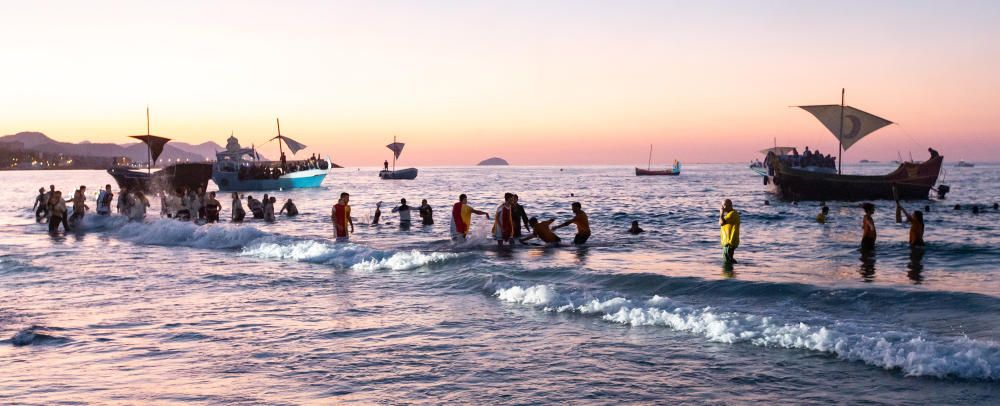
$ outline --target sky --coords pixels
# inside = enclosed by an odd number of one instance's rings
[[[814,117],[792,105],[837,104],[844,87],[848,104],[898,123],[875,133],[845,152],[845,161],[923,158],[931,145],[949,160],[1000,161],[1000,1],[418,1],[24,1],[0,0],[0,135],[37,130],[61,141],[128,142],[127,135],[145,133],[145,107],[150,106],[153,134],[193,143],[211,140],[223,145],[230,133],[274,156],[275,118],[281,117],[282,133],[345,166],[377,166],[392,154],[385,146],[395,137],[407,144],[399,165],[468,165],[496,155],[518,165],[645,164],[652,144],[654,162],[745,162],[758,157],[756,151],[776,143],[836,152],[838,143]]]

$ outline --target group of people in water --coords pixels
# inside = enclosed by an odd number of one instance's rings
[[[537,239],[547,244],[558,244],[562,239],[553,231],[574,224],[577,231],[572,243],[579,245],[586,243],[591,234],[588,217],[579,202],[572,202],[573,218],[554,226],[555,219],[540,221],[534,217],[528,217],[516,194],[505,193],[503,200],[494,211],[491,233],[498,246],[511,246],[518,242],[526,244],[529,240]],[[487,220],[491,220],[490,214],[469,206],[467,195],[461,194],[453,205],[450,215],[450,235],[453,240],[467,240],[471,227],[473,215],[485,216]],[[333,206],[331,212],[331,221],[334,225],[335,237],[339,240],[346,240],[354,231],[354,224],[351,216],[350,197],[349,193],[343,192]],[[399,215],[399,225],[401,229],[410,229],[412,222],[411,208],[405,198],[390,211]],[[417,210],[423,225],[434,225],[433,209],[424,198]],[[383,202],[377,204],[371,224],[378,225],[381,220],[381,209]]]
[[[64,200],[62,192],[55,189],[55,185],[50,185],[47,192],[44,187],[39,189],[39,193],[35,200],[33,207],[35,214],[36,222],[46,222],[50,232],[57,232],[61,224],[65,232],[75,229],[83,220],[86,213],[90,208],[87,204],[86,191],[86,186],[82,185],[74,191],[72,198]],[[132,220],[141,220],[145,218],[146,210],[150,205],[149,201],[141,191],[131,193],[123,189],[119,194],[116,206],[118,213]],[[95,211],[98,215],[109,216],[115,199],[110,183],[97,194]],[[69,209],[66,203],[72,203]]]

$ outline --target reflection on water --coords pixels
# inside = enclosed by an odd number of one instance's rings
[[[908,272],[907,273],[908,278],[913,281],[914,284],[920,284],[923,280],[922,272],[924,267],[922,262],[924,257],[925,251],[925,247],[912,247],[910,250],[909,261],[907,265]]]
[[[863,282],[869,283],[875,281],[875,273],[876,255],[874,249],[861,249],[861,255],[860,259],[861,263],[859,270]]]

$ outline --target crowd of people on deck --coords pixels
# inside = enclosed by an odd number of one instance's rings
[[[836,158],[828,154],[824,156],[818,149],[815,151],[811,151],[807,145],[804,151],[801,155],[794,149],[790,155],[779,157],[782,161],[794,167],[803,167],[836,168]]]
[[[260,164],[251,161],[243,162],[240,166],[238,175],[241,180],[264,179],[277,179],[286,174],[311,169],[327,169],[328,165],[326,161],[317,157],[314,153],[309,159],[294,161],[287,161],[285,154],[282,152],[279,163],[272,163]]]

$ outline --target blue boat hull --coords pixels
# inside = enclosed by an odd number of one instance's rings
[[[215,171],[213,174],[213,180],[219,188],[220,191],[257,191],[284,190],[300,188],[315,188],[321,185],[327,174],[327,170],[317,169],[311,169],[312,170],[299,171],[287,174],[276,179],[245,179],[241,180],[236,173],[231,173]]]

